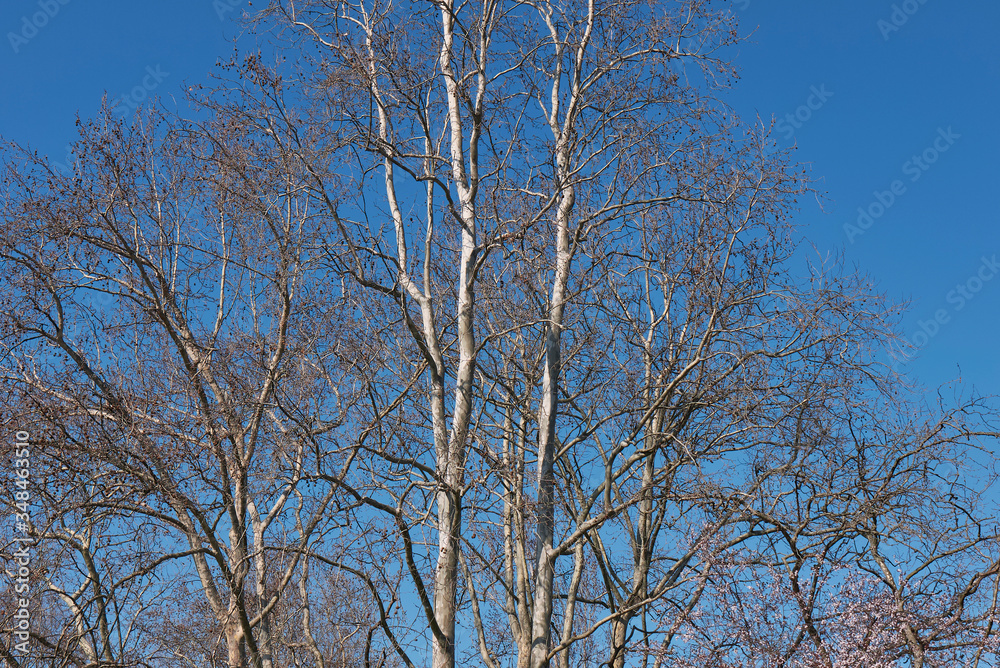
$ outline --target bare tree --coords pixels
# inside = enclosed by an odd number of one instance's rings
[[[321,530],[335,489],[312,482],[308,496],[298,490],[304,479],[337,464],[345,453],[314,450],[314,438],[336,427],[349,397],[340,390],[337,348],[321,342],[336,331],[334,298],[310,277],[318,230],[298,196],[293,172],[274,171],[282,162],[281,149],[256,143],[220,118],[204,126],[169,124],[152,116],[132,130],[106,116],[84,127],[77,146],[78,172],[71,176],[56,175],[31,153],[13,153],[8,184],[31,195],[6,202],[4,260],[19,306],[7,318],[6,378],[15,390],[16,419],[32,426],[55,489],[77,486],[71,499],[51,491],[50,523],[34,527],[38,539],[57,541],[91,569],[98,551],[110,549],[97,527],[161,536],[154,548],[138,540],[117,548],[114,568],[101,573],[89,570],[76,593],[52,582],[47,591],[66,601],[78,629],[76,642],[88,661],[125,661],[108,653],[109,634],[122,636],[124,620],[109,621],[108,596],[155,573],[159,579],[183,562],[205,600],[231,665],[272,665],[272,618],[284,590],[296,586],[302,555]],[[147,609],[158,599],[144,592],[129,602]],[[283,184],[274,192],[258,192],[256,183]],[[100,642],[85,640],[93,627],[100,630]]]
[[[677,631],[684,639],[657,655],[661,665],[872,666],[987,665],[996,650],[997,588],[1000,569],[996,523],[979,494],[995,479],[988,452],[977,451],[975,427],[992,421],[980,399],[961,401],[961,409],[915,407],[846,395],[839,398],[825,388],[823,400],[837,409],[825,418],[815,412],[815,404],[801,403],[796,431],[786,437],[796,453],[795,459],[758,458],[754,466],[768,472],[767,491],[749,512],[762,538],[704,563],[705,605],[676,619]]]
[[[150,113],[129,126],[104,117],[83,126],[75,175],[56,175],[33,153],[9,148],[2,216],[4,279],[12,306],[3,317],[3,370],[14,421],[37,429],[56,480],[35,535],[70,564],[94,551],[81,536],[114,536],[145,525],[151,538],[80,578],[53,577],[47,597],[64,605],[62,633],[71,661],[250,665],[519,666],[855,665],[860,660],[921,666],[993,651],[997,562],[992,508],[976,495],[993,480],[965,475],[944,493],[929,483],[938,464],[957,461],[995,437],[995,407],[979,398],[915,410],[904,385],[875,356],[893,334],[894,308],[835,260],[804,251],[790,220],[807,183],[762,124],[745,125],[715,98],[733,74],[722,53],[737,40],[732,17],[704,2],[436,2],[276,0],[256,17],[259,35],[280,40],[272,57],[253,53],[229,64],[217,88],[197,95],[194,121]],[[169,640],[134,658],[128,643],[126,617],[162,629]],[[884,624],[865,630],[864,617],[888,609]],[[179,607],[189,591],[202,597],[189,611]]]

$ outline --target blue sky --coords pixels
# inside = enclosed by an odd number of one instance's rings
[[[1000,317],[1000,270],[992,261],[1000,256],[1000,228],[996,201],[1000,136],[996,121],[1000,82],[1000,4],[983,0],[840,0],[834,3],[797,0],[734,0],[733,7],[750,39],[735,52],[742,78],[727,99],[743,116],[776,117],[779,142],[798,145],[797,160],[811,164],[811,174],[826,197],[822,210],[813,198],[803,198],[799,223],[821,252],[843,252],[847,264],[869,275],[893,300],[911,302],[903,333],[921,348],[920,357],[903,368],[931,387],[961,376],[982,393],[1000,393],[1000,356],[997,346]],[[0,6],[0,132],[5,138],[28,143],[58,163],[75,135],[75,115],[93,116],[104,94],[126,106],[151,95],[180,98],[181,86],[203,83],[217,60],[232,55],[232,39],[241,32],[232,19],[250,6],[248,0],[103,0],[5,0]],[[858,225],[859,207],[871,216]]]
[[[815,201],[802,200],[801,225],[820,250],[842,250],[847,264],[867,274],[891,299],[912,303],[903,325],[904,336],[921,347],[918,359],[903,368],[927,385],[936,386],[959,376],[983,393],[1000,393],[1000,354],[997,349],[1000,316],[1000,269],[992,269],[993,255],[1000,259],[1000,218],[996,203],[1000,133],[996,121],[1000,79],[1000,2],[929,0],[840,0],[836,2],[807,2],[800,0],[735,0],[734,7],[751,39],[740,47],[738,58],[742,78],[730,100],[741,114],[780,119],[779,141],[798,144],[797,160],[811,164],[811,176],[826,197],[822,211]],[[879,215],[858,225],[859,207]]]

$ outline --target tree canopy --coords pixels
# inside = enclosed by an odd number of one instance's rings
[[[150,107],[128,120],[105,113],[81,124],[71,172],[56,170],[29,148],[3,148],[0,341],[5,425],[32,434],[33,657],[4,656],[23,666],[485,666],[489,667],[990,666],[996,654],[1000,554],[990,454],[997,435],[997,404],[954,387],[929,395],[895,374],[885,358],[899,311],[865,279],[802,242],[794,225],[797,201],[811,186],[790,152],[777,148],[770,123],[740,119],[723,103],[738,35],[733,15],[702,0],[505,2],[272,0],[250,26],[268,47],[241,55],[219,71],[218,87],[192,92],[189,116]]]

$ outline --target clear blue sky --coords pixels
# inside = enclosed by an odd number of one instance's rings
[[[927,385],[936,386],[959,375],[983,393],[1000,394],[1000,268],[983,267],[983,259],[1000,258],[1000,213],[997,206],[1000,146],[1000,41],[1000,3],[983,0],[839,0],[835,2],[808,2],[801,0],[736,0],[733,5],[751,39],[738,50],[742,80],[731,98],[738,111],[784,121],[778,134],[786,144],[797,143],[797,160],[811,164],[811,174],[827,198],[822,211],[814,201],[803,201],[800,221],[820,250],[842,249],[848,263],[871,276],[882,290],[897,301],[909,300],[912,306],[904,322],[904,335],[921,346],[920,357],[904,368]],[[863,219],[868,229],[857,226],[859,206],[879,215],[881,199],[888,204],[879,218]],[[808,120],[787,122],[788,113]]]
[[[752,38],[737,50],[742,79],[728,100],[745,116],[778,117],[780,141],[798,145],[797,159],[811,164],[811,174],[827,198],[823,211],[811,198],[802,201],[801,225],[822,252],[842,250],[848,263],[869,274],[891,298],[913,302],[903,332],[922,347],[920,357],[905,369],[932,387],[952,379],[961,371],[965,381],[983,392],[1000,394],[1000,267],[990,265],[995,254],[1000,259],[1000,221],[997,204],[1000,146],[997,120],[1000,97],[1000,3],[984,0],[847,0],[824,2],[797,0],[734,0],[733,9]],[[93,116],[105,91],[112,99],[177,96],[183,85],[202,83],[217,60],[228,57],[239,28],[231,19],[250,7],[247,0],[102,0],[5,0],[0,6],[0,135],[31,144],[56,162],[62,160],[65,144],[75,138],[75,115]],[[873,216],[858,226],[859,206]]]

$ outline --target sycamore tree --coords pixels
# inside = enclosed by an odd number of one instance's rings
[[[734,78],[735,24],[726,7],[706,2],[433,2],[274,0],[251,24],[268,49],[233,59],[212,89],[193,92],[192,118],[151,111],[125,123],[106,113],[82,125],[72,173],[57,172],[27,148],[6,147],[2,208],[4,422],[35,434],[40,450],[32,533],[47,561],[36,599],[46,622],[33,631],[35,644],[60,665],[433,666],[927,666],[993,660],[1000,555],[984,451],[995,436],[995,405],[973,395],[931,404],[882,363],[898,311],[859,277],[801,243],[793,227],[796,199],[809,185],[765,124],[742,122],[718,99]]]
[[[313,252],[325,231],[313,226],[292,172],[282,170],[282,153],[218,119],[201,126],[144,119],[127,128],[106,109],[102,117],[81,127],[73,174],[57,173],[35,155],[11,148],[4,187],[4,245],[5,293],[12,306],[4,315],[4,378],[9,401],[7,419],[31,424],[35,454],[33,534],[63,567],[38,583],[40,604],[66,610],[49,633],[38,627],[38,644],[70,662],[126,663],[171,657],[197,666],[215,662],[220,651],[229,665],[269,665],[278,653],[274,625],[308,614],[308,607],[285,611],[281,603],[303,575],[302,553],[325,532],[334,488],[304,480],[340,463],[340,453],[315,449],[313,440],[340,423],[353,392],[343,390],[337,346],[329,342],[352,323],[312,277]],[[178,623],[199,625],[204,638],[197,649],[163,642],[178,630],[170,601],[180,585],[194,591]],[[260,192],[258,182],[279,187]]]

